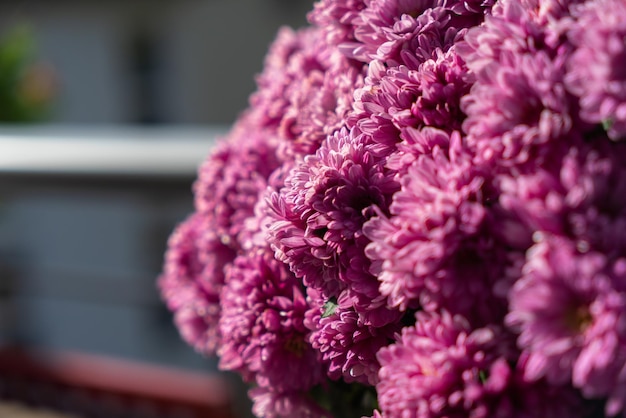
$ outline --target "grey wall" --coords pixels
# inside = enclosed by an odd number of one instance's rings
[[[299,27],[306,24],[305,15],[312,7],[311,0],[111,0],[107,1],[51,0],[18,0],[0,4],[0,29],[5,29],[17,22],[26,22],[32,26],[39,48],[39,56],[53,65],[60,78],[60,90],[54,115],[55,121],[73,123],[117,123],[140,122],[190,123],[231,123],[247,104],[247,98],[254,89],[253,76],[261,70],[263,58],[280,25]]]

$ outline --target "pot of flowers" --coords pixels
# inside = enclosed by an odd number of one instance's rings
[[[183,338],[204,355],[218,355],[220,368],[238,373],[249,384],[254,413],[260,417],[572,417],[617,416],[626,414],[626,103],[626,3],[622,0],[320,0],[308,16],[311,26],[300,30],[282,29],[270,49],[249,106],[200,169],[195,186],[195,212],[176,229],[170,239],[159,287]]]

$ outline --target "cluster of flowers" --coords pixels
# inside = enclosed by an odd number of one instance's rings
[[[249,106],[228,135],[207,157],[195,186],[195,212],[172,234],[159,286],[183,338],[201,353],[219,356],[221,369],[238,372],[249,384],[254,414],[264,417],[553,417],[626,416],[626,140],[626,1],[617,0],[320,0],[309,14],[310,27],[298,30],[282,29],[270,49]]]

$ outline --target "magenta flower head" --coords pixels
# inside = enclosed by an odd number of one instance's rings
[[[307,342],[308,331],[304,324],[304,314],[309,307],[300,288],[300,283],[288,269],[286,265],[274,259],[270,251],[263,248],[250,251],[248,255],[238,257],[226,271],[226,283],[221,295],[222,313],[219,324],[222,340],[219,350],[221,369],[238,371],[246,380],[255,381],[259,386],[269,388],[276,391],[305,391],[320,383],[324,374],[317,353]]]
[[[404,328],[397,342],[380,350],[378,356],[381,366],[377,388],[379,403],[383,416],[388,418],[491,417],[500,396],[507,387],[507,378],[497,367],[504,361],[500,352],[500,331],[489,327],[473,329],[463,317],[451,315],[445,311],[440,314],[418,312],[416,326]]]
[[[470,29],[464,41],[456,47],[477,79],[469,94],[461,100],[461,109],[468,115],[462,126],[468,137],[468,144],[476,154],[476,162],[490,166],[496,162],[501,167],[514,167],[529,163],[540,164],[550,159],[552,152],[568,145],[580,137],[577,107],[564,85],[565,68],[569,53],[569,49],[551,26],[543,24],[533,12],[514,0],[505,0],[494,7],[493,14],[486,17],[484,25]]]
[[[483,323],[491,323],[499,310],[503,308],[502,303],[492,299],[492,285],[502,276],[507,254],[494,243],[490,230],[492,222],[484,201],[491,198],[487,177],[472,165],[471,158],[459,141],[451,144],[450,155],[436,148],[432,156],[420,155],[400,179],[402,189],[394,194],[390,217],[382,215],[373,218],[364,225],[364,232],[372,240],[365,252],[373,262],[371,271],[379,278],[381,293],[388,296],[388,305],[403,310],[420,307],[430,311],[444,308],[454,313],[459,313]]]
[[[327,298],[336,297],[343,288],[350,287],[355,291],[375,298],[378,294],[378,283],[369,273],[369,261],[362,252],[369,241],[362,233],[362,224],[374,214],[374,207],[386,209],[397,186],[390,175],[386,173],[379,160],[369,153],[367,146],[361,142],[361,138],[346,130],[342,130],[326,140],[316,154],[307,156],[301,164],[296,167],[285,181],[285,188],[271,199],[276,222],[269,227],[270,243],[275,248],[277,257],[289,264],[291,269],[306,285],[322,291]]]
[[[256,387],[248,391],[248,395],[253,402],[252,412],[258,417],[269,418],[332,418],[331,414],[327,411],[319,406],[315,400],[305,392],[290,390],[282,392],[278,392],[266,387]]]
[[[218,324],[221,312],[220,301],[220,294],[224,281],[223,267],[234,258],[233,250],[222,244],[216,235],[212,233],[206,219],[195,213],[178,226],[169,239],[163,271],[158,283],[162,297],[170,310],[174,313],[174,320],[183,339],[201,353],[207,355],[214,355],[220,342]]]
[[[430,0],[407,1],[401,0],[366,1],[366,6],[351,22],[354,27],[354,37],[357,42],[346,42],[339,47],[347,56],[365,62],[377,59],[390,66],[406,65],[415,69],[422,62],[432,57],[433,51],[438,48],[445,51],[461,38],[466,28],[481,24],[484,12],[492,5],[490,1],[475,1],[465,2]]]
[[[257,77],[258,90],[250,98],[252,118],[257,125],[267,128],[285,141],[281,152],[287,159],[315,152],[327,135],[344,126],[345,118],[352,107],[354,89],[363,82],[362,64],[357,64],[348,60],[336,50],[330,48],[324,41],[323,33],[320,29],[313,27],[295,31],[285,28],[281,29],[266,59],[264,71]]]
[[[626,173],[625,156],[626,149],[623,143],[615,143],[608,141],[604,135],[593,139],[594,147],[584,145],[563,150],[564,155],[555,158],[543,167],[532,171],[498,177],[499,187],[501,191],[500,202],[503,208],[518,219],[529,239],[534,232],[545,232],[569,237],[581,251],[596,250],[612,256],[622,256],[626,250]]]
[[[354,23],[358,16],[359,11],[366,7],[364,0],[320,0],[315,3],[312,11],[308,13],[307,18],[310,23],[322,28],[326,34],[326,42],[330,45],[338,45],[344,42],[354,40]]]
[[[608,396],[607,415],[614,415],[624,409],[626,398],[626,378],[620,372],[626,365],[626,259],[609,260],[603,253],[592,252],[582,253],[569,241],[555,237],[545,237],[528,251],[527,262],[522,271],[522,276],[515,284],[510,293],[510,312],[506,317],[507,324],[515,331],[519,332],[518,346],[528,358],[524,371],[526,381],[533,381],[544,377],[551,384],[566,384],[570,382],[589,398]]]
[[[568,33],[570,41],[576,48],[568,63],[568,72],[566,76],[566,84],[570,91],[579,97],[581,118],[592,124],[604,124],[608,131],[608,135],[613,139],[626,139],[626,51],[626,3],[620,0],[604,0],[602,1],[591,1],[572,10],[577,21]]]
[[[535,54],[517,55],[507,55],[503,62],[494,63],[484,77],[479,77],[468,95],[461,100],[461,109],[468,115],[463,124],[463,129],[468,135],[468,143],[476,154],[477,162],[491,166],[497,158],[497,165],[508,166],[521,165],[531,162],[536,163],[548,160],[553,151],[577,139],[576,132],[572,130],[574,123],[571,114],[572,105],[562,83],[564,63],[562,57],[553,60],[542,51]]]
[[[215,147],[200,169],[197,181],[194,186],[196,212],[212,219],[211,228],[223,244],[237,252],[241,246],[238,237],[242,230],[246,219],[253,215],[255,206],[260,194],[267,186],[267,180],[271,173],[283,163],[276,155],[279,142],[268,130],[264,130],[254,125],[248,115],[244,115],[237,123],[227,138]]]
[[[433,52],[433,56],[414,68],[403,66],[387,68],[379,61],[370,62],[368,75],[364,86],[355,93],[355,110],[348,118],[348,124],[369,135],[377,146],[384,150],[380,154],[387,155],[394,151],[399,140],[412,141],[415,136],[419,136],[422,129],[437,129],[444,130],[448,133],[460,129],[465,116],[460,108],[460,99],[469,92],[470,85],[464,63],[452,47],[447,52],[437,49]]]
[[[312,346],[320,352],[328,370],[327,375],[334,380],[342,379],[347,382],[356,382],[374,386],[377,382],[380,365],[376,357],[379,350],[392,342],[395,335],[400,329],[399,323],[401,316],[398,312],[387,310],[384,305],[373,312],[374,318],[368,318],[355,310],[347,289],[337,299],[328,300],[319,292],[309,287],[308,294],[311,308],[306,315],[305,325],[312,331],[309,338]]]

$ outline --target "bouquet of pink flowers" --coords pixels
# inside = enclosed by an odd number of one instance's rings
[[[159,287],[183,338],[203,354],[220,356],[219,368],[237,372],[249,385],[254,413],[260,417],[384,417],[388,418],[481,417],[554,417],[626,416],[626,41],[626,0],[320,0],[308,16],[311,27],[295,31],[282,28],[270,50],[249,106],[226,137],[207,157],[195,186],[195,212],[179,226],[170,239]]]

